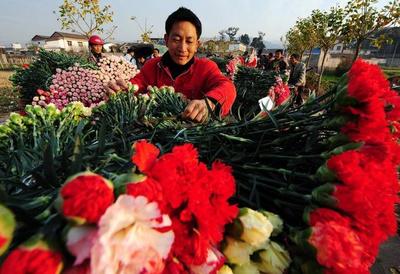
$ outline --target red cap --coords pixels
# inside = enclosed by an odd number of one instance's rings
[[[104,45],[104,41],[98,36],[96,35],[94,35],[90,37],[89,40],[89,44],[94,45]]]

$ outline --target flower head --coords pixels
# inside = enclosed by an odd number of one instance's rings
[[[92,272],[97,274],[120,273],[128,273],[132,274],[149,273],[157,274],[162,272],[164,268],[165,260],[168,256],[174,239],[174,234],[171,228],[171,221],[168,216],[160,213],[157,203],[153,202],[148,202],[147,198],[141,196],[135,197],[127,195],[121,195],[113,205],[109,207],[100,220],[99,225],[98,237],[91,251],[91,268]]]
[[[35,239],[24,244],[11,251],[11,253],[7,256],[0,269],[0,274],[23,274],[27,273],[38,274],[59,274],[61,271],[63,266],[61,254],[59,252],[51,250],[47,244],[41,240],[37,240]]]
[[[12,240],[14,231],[16,226],[16,222],[13,213],[7,208],[1,205],[0,206],[0,255],[1,255],[6,251],[10,244]]]
[[[76,175],[66,181],[60,192],[60,195],[62,199],[62,211],[65,216],[81,224],[84,223],[97,223],[108,207],[112,204],[114,200],[113,185],[103,177],[94,173],[88,172],[84,172]]]

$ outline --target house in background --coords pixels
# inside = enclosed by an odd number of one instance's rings
[[[35,35],[31,40],[32,45],[35,46],[40,47],[44,47],[45,43],[46,43],[46,41],[50,36],[39,35]]]
[[[86,36],[78,34],[61,32],[55,32],[50,36],[36,35],[31,39],[32,45],[51,51],[57,51],[78,52],[88,52],[88,40]]]

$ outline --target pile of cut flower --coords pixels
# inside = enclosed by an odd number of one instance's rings
[[[288,264],[291,273],[368,273],[377,256],[379,245],[396,232],[397,227],[394,209],[397,202],[399,188],[397,170],[400,162],[398,145],[400,112],[400,97],[392,91],[378,67],[358,60],[334,90],[295,109],[278,108],[267,115],[235,122],[217,121],[201,126],[180,124],[178,117],[186,102],[167,89],[155,90],[150,97],[119,93],[107,103],[93,110],[90,117],[76,116],[75,124],[68,124],[69,137],[55,136],[50,127],[45,136],[36,136],[42,145],[30,149],[19,140],[37,130],[35,122],[20,121],[18,116],[12,117],[6,128],[0,128],[8,138],[2,139],[7,149],[0,154],[1,204],[10,209],[20,222],[10,250],[31,250],[29,238],[34,235],[53,235],[62,250],[65,243],[60,236],[67,223],[66,218],[80,226],[88,220],[87,216],[81,216],[82,204],[88,204],[90,214],[96,211],[97,217],[75,238],[75,242],[89,243],[90,236],[109,258],[116,258],[107,251],[110,247],[119,255],[116,261],[101,262],[91,247],[74,249],[87,253],[82,257],[73,251],[68,252],[84,261],[90,258],[82,267],[111,267],[117,264],[131,267],[127,257],[136,246],[121,244],[125,236],[137,239],[136,229],[120,231],[123,220],[131,220],[126,226],[131,227],[132,218],[119,218],[120,209],[135,207],[134,219],[139,218],[146,227],[145,231],[163,234],[163,243],[154,248],[155,240],[144,243],[140,267],[160,267],[150,273],[214,273],[219,268],[222,273],[268,273],[265,261],[273,253],[275,273],[283,273]],[[270,225],[258,214],[247,222],[245,210],[235,219],[238,209],[231,203],[236,181],[236,194],[233,200],[244,206],[267,210],[280,216],[284,222],[282,230],[274,239],[269,240]],[[79,180],[73,185],[67,177],[88,169],[113,182],[112,192],[109,183],[104,183],[95,191]],[[79,211],[69,214],[64,211],[67,198],[71,199],[71,208]],[[56,122],[53,131],[65,130],[64,122]],[[92,196],[104,202],[101,206],[89,201]],[[224,267],[216,248],[223,252],[226,258]],[[72,259],[66,256],[66,267],[70,266]],[[157,118],[141,120],[147,114]],[[47,115],[37,114],[41,120],[46,120]],[[141,204],[148,209],[135,211]],[[240,231],[249,226],[251,233]],[[53,245],[51,239],[46,239],[47,246]],[[131,143],[135,143],[132,161]],[[8,128],[18,128],[10,135]],[[230,222],[229,230],[222,228]],[[219,246],[225,232],[225,241]],[[155,96],[164,92],[167,96]],[[172,105],[180,109],[174,112]]]

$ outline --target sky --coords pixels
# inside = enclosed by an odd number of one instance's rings
[[[257,36],[259,31],[266,33],[265,40],[270,43],[279,44],[280,39],[294,24],[298,18],[304,18],[310,15],[313,9],[327,10],[331,7],[337,5],[344,7],[348,0],[190,0],[143,0],[139,1],[129,0],[100,0],[101,5],[110,4],[114,15],[114,24],[118,27],[113,36],[116,42],[137,41],[140,37],[140,30],[135,21],[130,20],[131,16],[136,16],[139,23],[144,27],[146,22],[148,26],[152,26],[152,37],[163,37],[165,21],[169,14],[181,6],[191,9],[202,20],[203,30],[203,37],[212,38],[218,35],[219,31],[232,26],[239,27],[238,35],[247,33],[251,37]],[[50,35],[55,31],[61,31],[61,26],[57,19],[57,15],[52,12],[58,11],[58,7],[64,1],[60,0],[0,0],[0,45],[8,46],[11,42],[27,43],[35,35]],[[390,1],[389,0],[379,0],[377,5],[381,7]]]

